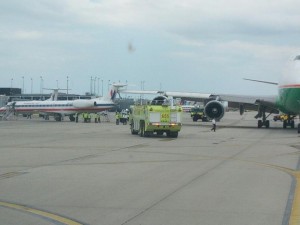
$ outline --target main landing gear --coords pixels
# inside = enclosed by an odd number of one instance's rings
[[[270,113],[267,117],[266,114],[265,109],[267,108],[263,107],[260,107],[258,111],[258,113],[255,117],[256,119],[259,118],[263,118],[260,120],[258,120],[258,128],[260,128],[264,126],[267,128],[271,127],[270,126],[270,121],[266,119],[272,114]]]
[[[295,127],[294,116],[288,115],[287,119],[283,120],[283,128],[287,128],[287,126],[291,126],[289,127],[294,128]],[[299,128],[299,125],[298,126]]]

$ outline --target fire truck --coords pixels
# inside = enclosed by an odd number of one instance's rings
[[[151,102],[143,105],[135,105],[130,108],[130,112],[129,121],[131,132],[133,134],[138,134],[142,137],[147,137],[151,136],[155,133],[158,135],[162,135],[166,132],[167,137],[177,138],[182,125],[182,109],[180,106],[174,105],[173,99],[169,99],[164,96],[159,96],[154,98]]]

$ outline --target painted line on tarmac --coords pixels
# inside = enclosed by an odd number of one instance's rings
[[[0,207],[3,207],[12,209],[27,213],[28,213],[39,216],[49,221],[49,220],[54,222],[55,224],[64,225],[85,225],[82,223],[78,222],[71,219],[60,216],[55,214],[40,210],[36,209],[23,205],[6,202],[0,201]]]
[[[291,214],[290,216],[289,225],[300,225],[300,171],[295,171],[293,175],[296,180],[296,185],[294,193],[294,198],[292,206]]]

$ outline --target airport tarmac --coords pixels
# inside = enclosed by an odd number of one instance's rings
[[[238,112],[231,112],[226,114],[223,120],[217,123],[217,132],[211,132],[211,123],[193,122],[187,113],[184,117],[184,124],[178,138],[156,137],[145,138],[130,134],[129,125],[115,125],[112,114],[111,121],[98,124],[92,123],[77,123],[66,121],[60,122],[21,118],[13,121],[0,121],[0,225],[59,225],[63,224],[72,225],[86,224],[93,225],[245,225],[299,225],[300,196],[295,194],[300,192],[297,181],[300,177],[299,170],[300,138],[295,129],[282,129],[282,123],[271,121],[271,129],[257,129],[257,122],[253,117],[255,112],[247,112],[241,117]]]

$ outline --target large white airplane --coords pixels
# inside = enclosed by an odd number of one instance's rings
[[[112,84],[111,90],[109,92],[108,96],[100,98],[88,99],[81,99],[62,101],[64,100],[57,100],[57,94],[52,94],[51,98],[44,101],[16,101],[10,102],[5,106],[0,108],[0,114],[3,113],[3,114],[9,111],[15,114],[29,114],[38,113],[48,117],[53,115],[56,121],[61,121],[64,116],[69,116],[70,120],[73,121],[75,120],[74,114],[79,114],[85,112],[93,113],[108,110],[114,107],[115,105],[114,101],[116,97],[119,88],[126,86],[122,84]]]
[[[259,119],[257,123],[258,128],[264,127],[269,128],[270,124],[268,117],[271,113],[277,113],[281,112],[288,115],[288,119],[282,122],[285,129],[288,126],[294,128],[295,124],[294,123],[293,117],[300,114],[300,55],[297,55],[291,63],[288,69],[281,77],[278,83],[264,81],[252,80],[253,81],[261,82],[278,86],[278,95],[270,96],[257,96],[235,95],[201,93],[197,92],[176,92],[144,91],[136,91],[124,90],[120,92],[126,93],[147,94],[162,94],[175,97],[182,97],[198,99],[206,99],[210,100],[205,106],[204,111],[207,117],[219,120],[225,115],[225,108],[221,101],[227,101],[229,107],[236,107],[240,109],[240,114],[242,115],[245,109],[256,109],[258,112],[255,118]],[[298,133],[300,133],[300,124],[298,124]]]

